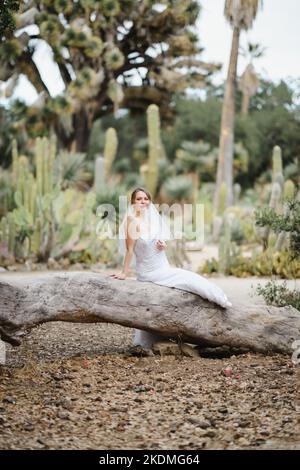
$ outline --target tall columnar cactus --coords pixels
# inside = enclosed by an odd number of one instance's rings
[[[105,136],[104,159],[104,164],[105,182],[109,179],[111,171],[111,168],[114,161],[117,153],[118,143],[118,139],[117,134],[115,129],[111,127],[111,128],[107,129]]]
[[[276,210],[277,207],[280,201],[282,190],[280,185],[278,182],[274,182],[272,186],[271,196],[269,204],[269,208],[272,209]],[[264,250],[266,250],[268,246],[268,242],[270,231],[270,226],[267,226],[263,228],[262,238]]]
[[[218,242],[223,220],[222,216],[218,215],[219,216],[214,216],[212,222],[212,241],[214,242]]]
[[[219,193],[219,213],[220,215],[224,214],[224,213],[226,206],[227,190],[227,186],[225,182],[222,182],[221,185]]]
[[[233,187],[234,195],[234,204],[237,205],[241,192],[241,185],[239,183],[235,183]]]
[[[35,254],[39,254],[40,252],[43,240],[43,235],[42,231],[43,229],[41,219],[41,217],[37,217],[36,221],[35,222],[35,229],[33,233],[30,238],[30,248],[31,252]]]
[[[18,158],[19,158],[18,154],[17,143],[16,139],[13,139],[12,144],[12,177],[13,185],[16,187],[17,182],[18,178]]]
[[[3,216],[0,221],[0,238],[1,242],[8,245],[8,226],[7,217],[5,216]]]
[[[157,105],[151,104],[147,109],[147,118],[148,140],[148,165],[147,170],[145,173],[145,182],[150,192],[155,195],[157,187],[158,179],[158,160],[164,157],[164,153],[160,135],[160,122],[159,109]]]
[[[292,180],[288,180],[284,183],[283,196],[283,200],[286,201],[295,199],[296,189],[295,185]],[[285,231],[282,231],[278,234],[275,246],[275,250],[277,251],[281,251],[283,247],[285,242],[287,239],[289,234]],[[289,216],[290,210],[287,204],[284,204],[283,213],[284,218]]]
[[[102,156],[98,156],[95,160],[94,179],[94,188],[96,193],[101,191],[104,188],[105,184],[105,176],[104,159]]]
[[[282,173],[283,169],[282,160],[282,152],[280,147],[279,146],[275,146],[274,145],[272,158],[273,162],[273,174],[275,175],[278,173]]]
[[[150,152],[153,151],[157,153],[159,159],[165,159],[166,155],[164,147],[161,138],[161,124],[159,111],[159,107],[154,104],[150,104],[147,109],[147,121],[148,135],[149,155],[150,157]]]
[[[45,137],[43,138],[38,138],[36,144],[35,153],[36,175],[38,196],[42,196],[53,191],[53,170],[56,154],[56,142],[55,137],[51,137],[50,141]]]
[[[294,199],[296,193],[296,189],[295,185],[293,181],[289,179],[284,183],[283,194],[283,199],[285,200],[289,200]]]
[[[7,216],[2,217],[0,224],[0,241],[4,243],[7,247],[10,253],[14,253],[15,252],[16,242],[16,226],[13,215],[12,213],[8,213]]]
[[[213,213],[212,226],[212,240],[216,242],[218,241],[223,222],[225,209],[226,207],[227,190],[227,186],[225,182],[222,182],[220,188],[219,195],[218,212],[214,214]]]
[[[230,222],[227,215],[225,214],[224,213],[223,222],[224,233],[222,236],[219,243],[219,261],[221,270],[224,274],[228,274],[230,269],[230,264],[231,242],[231,229]]]
[[[273,183],[277,182],[280,184],[281,188],[283,188],[284,180],[283,172],[282,155],[282,151],[280,147],[276,145],[273,149],[273,153],[272,158],[273,166],[272,181]]]
[[[44,138],[37,138],[35,148],[35,159],[36,175],[33,174],[30,167],[29,159],[25,156],[18,156],[16,143],[13,144],[13,163],[12,170],[15,183],[15,191],[14,196],[17,207],[13,212],[8,214],[8,219],[10,238],[9,247],[15,246],[14,251],[25,253],[34,253],[44,258],[50,250],[53,239],[53,225],[52,221],[53,215],[53,199],[57,194],[58,188],[54,189],[53,172],[56,155],[56,137],[52,136],[50,139]],[[14,245],[13,239],[18,233],[17,239],[18,243]],[[8,233],[7,227],[5,232]]]
[[[29,207],[30,183],[31,183],[30,178],[31,175],[29,161],[27,157],[22,155],[18,158],[18,162],[17,166],[18,168],[17,173],[16,188],[18,203],[24,205],[27,210]]]
[[[16,227],[13,215],[11,214],[13,213],[9,213],[7,214],[8,226],[8,247],[10,252],[13,253],[14,253],[15,249],[16,239]]]

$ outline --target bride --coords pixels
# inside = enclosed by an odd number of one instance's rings
[[[167,246],[165,240],[171,239],[170,231],[152,202],[151,194],[145,189],[138,187],[132,192],[128,209],[119,230],[119,252],[125,257],[122,271],[109,277],[125,280],[130,267],[135,266],[138,281],[147,281],[166,286],[173,287],[194,293],[225,308],[233,306],[222,289],[198,274],[186,269],[171,267],[165,252]],[[151,349],[153,344],[159,337],[149,332],[136,329],[133,341],[135,346],[140,346],[145,349]]]

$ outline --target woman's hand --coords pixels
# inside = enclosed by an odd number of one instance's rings
[[[120,272],[116,274],[109,275],[109,277],[113,277],[115,279],[125,280],[126,278],[126,274],[122,272]]]
[[[167,247],[166,243],[162,240],[158,240],[157,239],[156,244],[157,249],[162,250],[166,248]]]

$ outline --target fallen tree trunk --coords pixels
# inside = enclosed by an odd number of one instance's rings
[[[18,332],[49,321],[62,321],[87,323],[94,322],[116,323],[128,327],[146,330],[164,337],[177,338],[185,342],[207,346],[217,346],[224,345],[235,348],[245,348],[249,350],[266,353],[278,352],[292,354],[292,342],[300,338],[300,313],[292,307],[272,307],[261,305],[237,303],[227,310],[192,293],[147,282],[139,282],[133,279],[119,280],[113,279],[106,275],[95,273],[65,272],[61,274],[50,274],[23,281],[0,282],[0,334],[2,339],[16,345],[19,341],[17,337]]]

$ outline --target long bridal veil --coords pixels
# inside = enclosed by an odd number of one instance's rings
[[[150,238],[148,239],[156,238],[162,240],[168,240],[172,239],[171,231],[170,226],[170,220],[164,215],[160,215],[158,210],[151,201],[150,204],[144,209],[143,214],[142,212],[144,221],[148,223],[150,228],[148,233],[145,238]],[[137,237],[137,233],[130,229],[130,227],[128,224],[128,217],[134,215],[136,208],[135,204],[129,203],[125,214],[119,228],[118,239],[118,251],[121,256],[123,260],[127,250],[126,244],[127,230],[130,230],[130,234],[133,238]],[[129,267],[132,268],[136,267],[136,257],[134,253]]]

